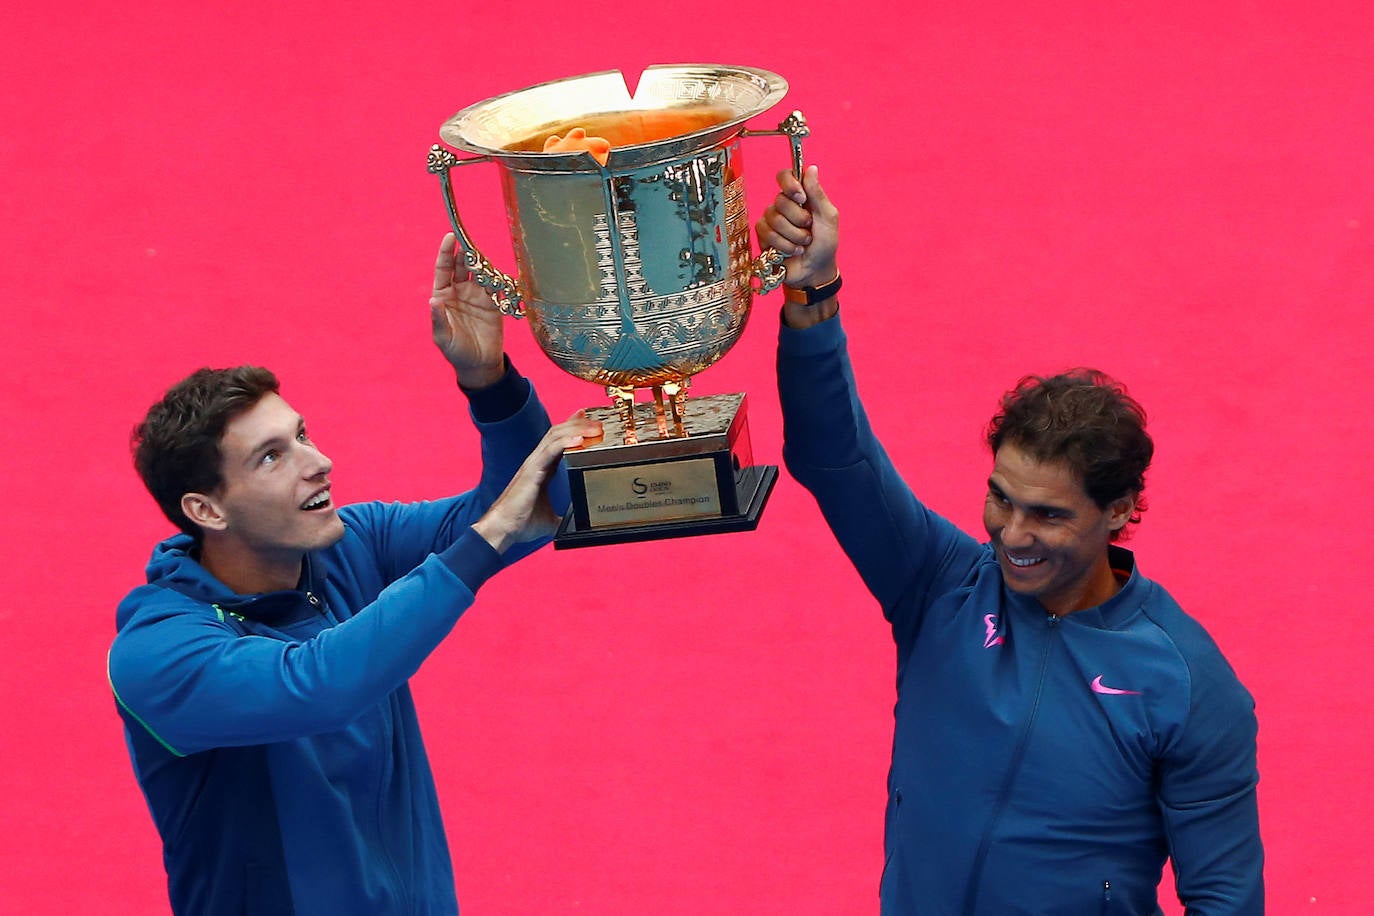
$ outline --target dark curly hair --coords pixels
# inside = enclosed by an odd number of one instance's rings
[[[279,391],[279,382],[271,371],[251,365],[225,369],[201,368],[169,389],[161,400],[154,404],[130,436],[135,468],[165,516],[177,527],[199,540],[201,529],[186,516],[181,507],[182,496],[189,492],[214,493],[223,483],[220,441],[228,422],[255,406],[264,395]]]
[[[1013,444],[1039,462],[1065,462],[1081,482],[1086,492],[1099,508],[1105,509],[1115,500],[1133,494],[1136,507],[1127,525],[1139,523],[1146,506],[1143,496],[1145,476],[1153,455],[1153,441],[1146,431],[1146,412],[1130,395],[1123,384],[1095,368],[1077,368],[1051,377],[1027,376],[1002,397],[1000,409],[987,425],[986,440],[994,455],[1003,443]],[[1126,536],[1126,526],[1113,534],[1113,540]]]

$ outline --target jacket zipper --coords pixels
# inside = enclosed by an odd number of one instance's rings
[[[1048,661],[1059,621],[1058,616],[1047,614],[1047,626],[1049,633],[1046,640],[1031,708],[1006,773],[1004,780],[975,857],[966,894],[967,902],[965,912],[971,916],[975,913],[982,873],[990,847],[994,830],[1008,802],[1015,777],[1022,762],[1037,715],[1048,666]]]
[[[402,879],[391,851],[383,841],[382,818],[379,810],[375,814],[373,830],[384,863],[392,879],[392,889],[400,899],[403,908],[402,912],[410,913],[415,911],[415,903],[411,896],[411,891]],[[381,713],[377,731],[384,746],[390,746],[394,740],[394,731],[389,715],[391,698],[387,697],[381,702],[385,708]],[[323,617],[330,618],[324,600],[308,589],[305,594],[308,601]],[[377,797],[381,797],[382,782],[385,765],[377,773]]]
[[[308,601],[317,612],[321,616],[332,623],[337,625],[338,621],[330,612],[328,606],[323,598],[319,597],[312,591],[307,590],[305,593]]]

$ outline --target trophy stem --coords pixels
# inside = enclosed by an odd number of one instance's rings
[[[603,422],[605,436],[564,452],[573,504],[554,539],[556,549],[754,529],[778,474],[775,466],[754,465],[747,427],[745,394],[694,396],[690,414],[683,417],[686,436],[659,438],[652,432],[653,403],[638,403],[639,427],[647,432],[636,442],[624,442],[624,399],[615,406],[588,408],[588,416]],[[666,418],[681,390],[668,392],[665,384],[657,392]]]
[[[690,377],[649,386],[652,396],[653,414],[660,439],[686,438],[689,434],[684,424]],[[606,391],[621,422],[623,445],[637,445],[639,440],[635,410],[637,386],[606,385]]]
[[[631,386],[624,386],[606,385],[606,393],[612,399],[612,403],[618,414],[621,422],[623,444],[628,445],[634,445],[638,443],[635,416],[635,388]]]
[[[687,435],[683,422],[687,391],[690,385],[690,378],[684,378],[679,381],[668,382],[654,388],[655,402],[661,402],[663,394],[666,394],[673,425],[673,437],[683,437]],[[656,410],[661,436],[669,436],[662,408]]]

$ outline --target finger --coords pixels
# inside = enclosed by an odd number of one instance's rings
[[[785,253],[798,254],[811,240],[811,234],[806,227],[797,225],[777,211],[767,211],[760,223],[761,230],[766,230],[770,246]],[[764,240],[765,232],[760,231],[760,240]]]
[[[581,446],[587,437],[579,433],[560,432],[556,426],[548,432],[522,464],[513,483],[520,480],[528,481],[532,486],[541,486],[553,471],[567,450]]]
[[[434,290],[441,290],[453,285],[457,261],[456,256],[457,240],[455,234],[450,232],[446,234],[440,246],[435,265]]]
[[[806,197],[802,183],[791,170],[782,170],[777,174],[776,179],[782,194],[800,205],[805,205]]]
[[[795,246],[777,234],[764,222],[760,221],[755,227],[760,249],[773,249],[785,255],[792,254]]]
[[[470,278],[455,280],[450,290],[452,298],[451,303],[455,300],[457,304],[484,311],[499,311],[498,307],[489,292],[477,282]]]
[[[579,435],[585,439],[596,438],[603,435],[603,425],[600,421],[588,417],[584,410],[578,410],[569,419],[551,428],[547,435],[553,437],[569,435]]]
[[[756,232],[759,243],[761,249],[773,249],[787,256],[797,253],[797,246],[772,230],[767,223],[761,220],[756,226]]]
[[[795,226],[804,227],[809,227],[813,220],[811,209],[807,206],[801,204],[784,194],[779,194],[769,210],[780,215]]]

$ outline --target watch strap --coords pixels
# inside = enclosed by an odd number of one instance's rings
[[[785,301],[795,304],[814,305],[833,297],[840,291],[842,284],[841,276],[837,273],[833,279],[818,286],[808,286],[797,288],[787,286],[783,287]]]

